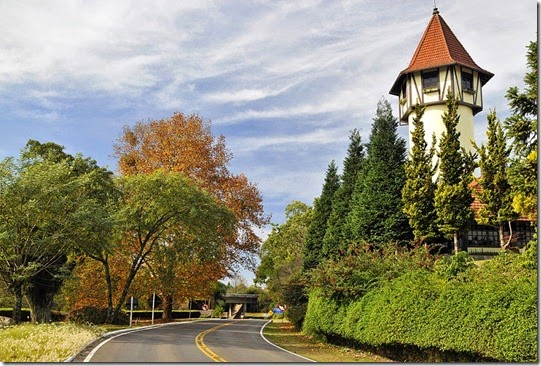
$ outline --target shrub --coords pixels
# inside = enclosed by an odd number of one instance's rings
[[[335,297],[329,297],[324,290],[316,288],[311,291],[304,326],[306,332],[344,341],[353,342],[384,351],[387,357],[394,355],[401,360],[416,361],[482,361],[537,362],[537,272],[524,267],[522,258],[517,255],[503,253],[480,268],[475,267],[465,254],[439,262],[437,272],[421,268],[406,271],[401,275],[388,281],[383,281],[360,297],[345,300]]]
[[[95,324],[93,325],[105,324],[107,316],[107,308],[100,308],[92,306],[87,306],[70,312],[66,320],[71,321],[75,323],[86,324]],[[120,325],[129,325],[129,317],[125,313],[121,313],[113,320],[113,324]]]

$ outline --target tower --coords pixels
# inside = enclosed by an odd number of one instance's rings
[[[412,58],[407,68],[400,72],[389,93],[399,97],[399,116],[401,125],[409,125],[409,146],[411,150],[411,134],[413,126],[412,122],[414,115],[411,108],[418,103],[426,107],[423,119],[425,130],[425,139],[430,146],[433,133],[438,139],[445,130],[441,117],[446,110],[446,97],[449,89],[459,101],[459,110],[460,120],[457,128],[460,132],[460,145],[467,150],[473,149],[470,140],[474,140],[474,115],[483,110],[482,86],[492,78],[493,74],[483,69],[476,64],[439,13],[438,9],[434,8],[432,16]]]

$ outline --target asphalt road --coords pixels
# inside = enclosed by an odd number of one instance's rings
[[[117,334],[102,341],[75,358],[73,362],[103,362],[112,363],[119,362],[123,363],[138,362],[152,363],[165,362],[181,363],[212,362],[249,362],[253,363],[274,362],[309,362],[311,361],[284,350],[270,343],[262,336],[261,331],[267,321],[254,319],[234,320],[211,319],[213,320],[173,323],[151,328],[143,328]]]

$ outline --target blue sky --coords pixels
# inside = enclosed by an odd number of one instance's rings
[[[126,124],[171,116],[174,112],[195,113],[212,122],[214,135],[223,134],[234,157],[229,168],[236,173],[243,173],[260,188],[265,208],[275,224],[284,222],[284,207],[294,199],[310,204],[319,195],[327,166],[333,158],[340,168],[347,149],[349,130],[359,128],[366,143],[378,100],[384,96],[397,109],[397,99],[388,93],[399,72],[407,66],[432,14],[433,0],[260,1],[14,1],[7,0],[0,3],[0,134],[0,158],[17,155],[28,140],[52,141],[65,146],[69,153],[81,153],[116,171],[112,145]],[[502,121],[509,113],[505,93],[509,86],[523,86],[526,46],[537,37],[537,1],[441,0],[436,2],[440,13],[479,66],[496,74],[484,87],[484,110],[475,117],[476,142],[485,140],[486,112],[494,107]],[[261,232],[264,238],[270,229]]]

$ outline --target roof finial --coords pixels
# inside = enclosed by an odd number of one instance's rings
[[[439,14],[439,11],[437,7],[436,0],[434,0],[434,2],[433,15],[435,15]]]

